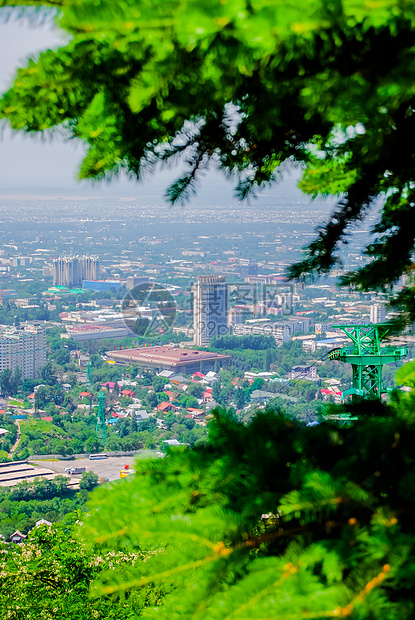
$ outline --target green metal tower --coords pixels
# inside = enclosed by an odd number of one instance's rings
[[[104,404],[105,394],[101,393],[98,396],[98,408],[96,428],[96,434],[98,439],[102,440],[105,446],[107,438],[107,430],[105,420],[105,408]]]
[[[92,384],[92,367],[91,362],[88,362],[87,365],[87,381],[86,383],[89,388]]]
[[[407,354],[407,349],[403,347],[394,350],[390,347],[381,347],[381,342],[391,330],[391,325],[386,323],[353,325],[336,325],[332,328],[342,330],[353,342],[353,348],[336,349],[330,352],[329,357],[352,365],[352,387],[343,392],[343,399],[349,395],[359,396],[365,399],[379,399],[384,392],[382,384],[382,365],[398,361]]]

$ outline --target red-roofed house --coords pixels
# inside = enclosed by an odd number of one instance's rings
[[[197,377],[201,379],[201,378],[205,378],[206,374],[205,376],[204,374],[200,372],[196,372],[192,375],[195,379]]]
[[[47,421],[52,422],[53,420],[52,416],[44,416],[46,417],[42,417],[41,419]]]
[[[115,383],[113,382],[108,381],[100,385],[103,387],[107,387],[109,389],[113,389],[115,387]]]
[[[93,394],[89,392],[85,391],[87,392],[80,392],[79,395],[80,398],[89,397],[89,398],[93,397]]]
[[[334,396],[334,401],[337,405],[341,403],[342,396],[342,392],[338,391],[337,389],[333,387],[334,388],[322,388],[320,391],[326,399],[330,396]]]
[[[192,416],[193,417],[198,417],[204,415],[205,413],[203,410],[195,408],[189,407],[188,406],[187,410]]]
[[[169,402],[164,401],[157,406],[157,410],[164,412],[175,411],[178,409],[178,408],[171,403]]]
[[[132,390],[128,389],[123,389],[125,390],[121,390],[121,395],[126,396],[132,398],[136,395],[135,394]]]
[[[168,396],[171,403],[174,399],[176,399],[178,395],[178,393],[176,392],[168,391],[166,390],[165,392]]]
[[[210,390],[211,391],[206,390],[203,394],[202,398],[204,403],[211,402],[213,402],[212,391]]]

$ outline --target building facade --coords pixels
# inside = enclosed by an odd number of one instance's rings
[[[0,325],[0,373],[8,368],[13,372],[18,367],[22,374],[22,378],[28,378],[33,379],[37,378],[39,368],[46,364],[46,330],[44,326],[37,326],[30,324],[25,324],[18,327]]]
[[[128,290],[131,290],[138,286],[149,284],[149,277],[145,276],[128,276],[126,285]]]
[[[71,287],[82,286],[83,280],[98,280],[99,278],[100,266],[98,257],[76,256],[68,258],[59,258],[53,262],[53,282],[54,286],[64,286]]]
[[[194,310],[193,314],[194,322],[194,344],[197,346],[208,346],[213,337],[222,336],[228,334],[228,290],[226,280],[224,276],[210,276],[198,276],[196,282],[192,288],[194,297],[193,306]]]
[[[307,334],[313,321],[307,317],[293,317],[285,321],[272,322],[266,319],[248,321],[244,324],[235,325],[233,329],[234,335],[241,336],[251,334],[263,335],[268,336],[273,336],[278,347],[287,342],[296,333]]]
[[[372,324],[383,323],[385,320],[385,308],[383,304],[380,303],[376,303],[370,306],[370,321]]]

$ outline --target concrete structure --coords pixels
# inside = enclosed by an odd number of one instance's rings
[[[13,289],[0,289],[0,302],[2,305],[9,299],[13,299],[18,297],[18,293]]]
[[[114,280],[83,280],[82,284],[82,288],[84,289],[96,291],[109,291],[112,289],[118,290],[122,287],[120,281]]]
[[[287,375],[287,379],[298,379],[303,380],[318,381],[319,379],[316,366],[298,365],[293,367],[291,371]]]
[[[37,378],[39,368],[46,364],[46,330],[44,326],[37,326],[30,324],[23,324],[18,327],[0,325],[0,373],[8,367],[13,373],[18,366],[22,374],[22,378],[28,378],[33,379]]]
[[[216,364],[222,365],[227,360],[231,358],[229,356],[210,352],[200,351],[184,348],[177,348],[170,346],[155,346],[151,347],[143,347],[135,349],[108,351],[106,353],[108,360],[117,364],[128,366],[133,364],[159,372],[165,370],[190,374],[202,370],[205,372],[209,370],[213,370]]]
[[[31,482],[36,479],[41,479],[52,480],[59,475],[63,475],[69,479],[68,483],[71,488],[79,486],[79,480],[72,482],[65,473],[60,474],[52,469],[35,465],[25,461],[13,461],[15,462],[3,463],[0,464],[0,487],[11,487],[21,483],[24,481]]]
[[[264,324],[251,324],[235,325],[233,329],[234,335],[239,336],[255,334],[260,335],[273,336],[278,347],[290,340],[290,331],[289,326],[281,323],[274,323],[268,322]]]
[[[24,256],[21,256],[17,257],[13,257],[10,259],[10,263],[12,267],[24,266],[28,265],[32,263],[32,257]]]
[[[82,285],[83,280],[97,280],[99,277],[100,266],[98,257],[77,256],[67,258],[59,258],[53,262],[53,283],[54,285],[74,287]]]
[[[127,279],[127,289],[131,290],[140,285],[149,283],[149,277],[143,276],[144,277],[134,276],[128,276]]]
[[[89,324],[85,325],[67,326],[67,332],[61,334],[61,338],[66,339],[71,339],[75,341],[100,339],[111,338],[123,338],[131,334],[130,333],[127,327],[111,327],[107,325]]]
[[[228,321],[228,290],[226,280],[224,276],[198,276],[196,283],[192,288],[194,296],[194,343],[198,346],[208,346],[212,338],[219,336],[226,335],[228,332],[227,319]]]
[[[238,308],[233,307],[229,309],[228,314],[228,327],[232,328],[233,326],[238,325],[243,323],[243,319],[244,311],[243,309],[238,307]]]
[[[385,308],[383,304],[379,303],[376,303],[370,306],[370,323],[375,324],[379,323],[383,323],[385,320]]]

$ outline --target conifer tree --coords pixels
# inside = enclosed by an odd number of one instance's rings
[[[135,478],[113,488],[102,488],[94,497],[83,535],[102,549],[126,550],[140,548],[154,553],[142,568],[131,567],[128,575],[111,572],[102,575],[95,592],[108,595],[140,590],[152,582],[169,590],[161,606],[144,612],[147,618],[234,620],[276,618],[287,620],[346,617],[400,620],[414,617],[415,554],[414,494],[415,464],[413,449],[415,438],[415,414],[380,404],[369,414],[362,405],[360,422],[345,428],[326,422],[310,428],[283,415],[270,412],[258,415],[248,427],[221,411],[210,427],[209,443],[191,450],[173,449],[165,459],[139,464]]]

